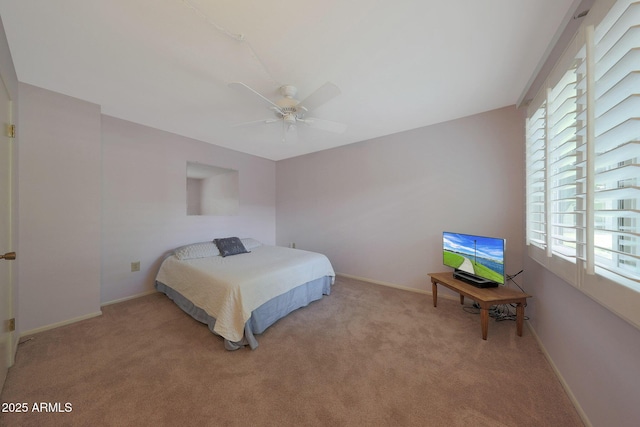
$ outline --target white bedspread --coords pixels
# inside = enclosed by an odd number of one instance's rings
[[[251,249],[251,253],[223,257],[219,256],[186,260],[179,260],[173,255],[164,260],[157,275],[156,280],[174,289],[216,319],[214,331],[230,341],[240,341],[243,336],[245,323],[250,318],[252,311],[271,299],[307,282],[326,276],[336,277],[329,259],[321,254],[297,249],[264,245]]]

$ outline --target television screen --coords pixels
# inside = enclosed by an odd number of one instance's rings
[[[506,239],[447,232],[443,232],[443,265],[454,268],[457,273],[463,272],[461,278],[468,278],[482,286],[492,286],[485,283],[500,284],[505,284],[505,274],[504,270]]]

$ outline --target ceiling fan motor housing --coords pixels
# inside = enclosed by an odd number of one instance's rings
[[[297,93],[297,89],[295,86],[289,85],[284,85],[280,87],[280,92],[284,97],[291,98],[295,98],[295,97]]]

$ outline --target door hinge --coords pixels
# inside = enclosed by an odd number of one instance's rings
[[[15,138],[16,132],[16,130],[15,125],[12,124],[7,126],[7,133],[8,137],[13,138]]]
[[[12,318],[7,321],[7,326],[8,332],[12,332],[15,331],[15,318]]]
[[[14,252],[9,252],[2,255],[0,255],[0,259],[9,260],[15,260],[16,258],[16,253]]]

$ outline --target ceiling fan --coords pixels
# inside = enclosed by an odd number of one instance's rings
[[[297,139],[298,126],[302,125],[321,130],[336,133],[343,133],[347,126],[342,123],[306,116],[310,112],[321,106],[341,93],[339,88],[331,82],[326,83],[302,101],[296,100],[297,88],[291,85],[284,85],[278,89],[283,98],[273,101],[242,82],[233,82],[228,85],[233,88],[254,94],[267,104],[268,108],[273,111],[274,117],[248,122],[240,123],[234,126],[247,126],[263,124],[281,124],[283,131],[283,141]]]

